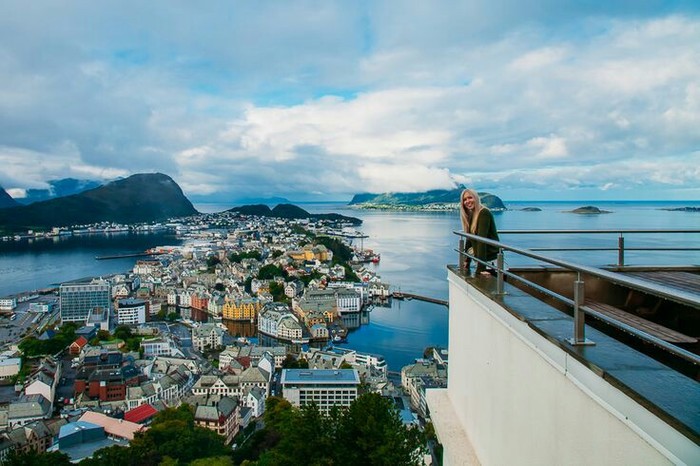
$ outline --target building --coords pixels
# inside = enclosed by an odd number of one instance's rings
[[[291,312],[285,303],[267,303],[260,313],[258,321],[258,330],[267,335],[280,339],[288,340],[294,343],[308,343],[308,338],[304,338],[303,333],[303,329],[296,316]]]
[[[89,283],[74,283],[62,284],[59,291],[60,297],[60,309],[62,322],[82,322],[87,323],[92,314],[98,314],[109,313],[111,300],[111,291],[110,284],[106,281],[97,281]]]
[[[21,368],[21,358],[15,356],[14,352],[5,352],[0,355],[0,380],[4,380],[9,379],[17,375]]]
[[[253,322],[257,319],[258,313],[263,306],[263,304],[261,300],[257,298],[245,298],[243,299],[239,299],[225,300],[225,301],[222,307],[222,318],[229,320],[244,320]]]
[[[143,350],[143,355],[147,358],[161,356],[178,356],[182,357],[184,356],[182,352],[169,337],[155,337],[144,339],[140,342],[141,347]]]
[[[239,406],[236,400],[232,398],[224,396],[216,400],[207,401],[207,404],[196,406],[194,420],[197,425],[212,430],[224,438],[224,443],[229,444],[232,440],[239,430],[238,414]]]
[[[535,267],[511,267],[505,284],[496,277],[472,277],[457,266],[448,266],[449,300],[449,374],[447,388],[426,390],[430,416],[443,449],[443,464],[586,464],[607,465],[630,464],[700,464],[700,386],[696,379],[698,361],[692,373],[662,363],[647,353],[649,335],[611,317],[604,326],[600,320],[592,327],[591,303],[597,302],[617,307],[641,297],[660,304],[661,313],[684,307],[696,316],[700,305],[698,290],[682,289],[670,279],[661,285],[653,279],[659,276],[658,266],[647,272],[637,265],[632,279],[622,266],[613,270],[559,263],[549,266],[539,264]],[[559,303],[520,280],[526,280],[578,304],[577,318],[559,309]],[[657,338],[658,348],[665,348],[665,358],[697,362],[697,355],[671,351],[676,346]],[[666,277],[683,276],[669,267],[662,272]],[[680,339],[678,333],[665,336]]]
[[[69,345],[69,353],[72,355],[79,355],[82,351],[84,347],[88,344],[88,340],[83,336],[79,336],[74,342]]]
[[[145,323],[149,314],[149,301],[138,299],[123,299],[118,301],[116,312],[117,316],[117,323],[120,325],[136,325]]]
[[[336,370],[318,369],[283,369],[281,378],[282,394],[292,405],[297,407],[313,403],[317,406],[322,413],[327,414],[332,406],[348,407],[357,397],[360,380],[358,372],[354,369],[340,369]]]
[[[17,306],[17,299],[15,298],[0,298],[0,311],[10,311],[14,310]]]
[[[194,349],[201,352],[207,349],[213,349],[221,347],[223,344],[223,336],[226,331],[215,324],[204,324],[192,329],[192,342]]]

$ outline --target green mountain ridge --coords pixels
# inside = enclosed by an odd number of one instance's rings
[[[432,204],[436,204],[459,203],[464,186],[458,186],[457,188],[449,190],[432,190],[424,192],[414,193],[386,193],[378,194],[366,193],[356,194],[352,199],[349,204],[359,206],[370,203],[375,205],[400,206],[422,206]],[[493,210],[507,210],[506,206],[499,197],[490,193],[483,192],[479,192],[481,199],[483,205]]]
[[[29,205],[13,207],[0,210],[0,226],[16,228],[23,227],[30,228],[89,224],[106,221],[126,224],[162,221],[169,218],[193,215],[198,213],[174,180],[168,176],[160,173],[136,174],[81,193],[34,203]]]
[[[271,209],[267,205],[261,204],[256,204],[237,207],[228,210],[228,212],[235,212],[244,215],[252,215],[264,217],[270,217],[290,219],[306,219],[306,218],[348,222],[354,225],[360,225],[363,221],[354,217],[345,216],[336,213],[316,214],[312,214],[302,208],[292,204],[279,204]]]

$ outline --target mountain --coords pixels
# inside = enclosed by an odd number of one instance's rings
[[[400,206],[404,205],[413,206],[421,206],[429,204],[459,203],[464,186],[458,186],[457,188],[449,190],[433,190],[417,193],[392,193],[374,194],[368,193],[356,194],[349,203],[351,205],[359,205],[368,203],[391,206],[393,205]],[[480,192],[479,194],[483,205],[494,210],[506,210],[506,207],[502,200],[493,194]]]
[[[191,203],[184,195],[180,187],[167,175],[157,173],[153,174],[136,174],[81,193],[8,209],[0,210],[0,225],[19,227],[42,227],[80,225],[105,221],[128,224],[135,223],[161,221],[174,217],[193,215],[198,213]]]
[[[59,197],[63,197],[75,194],[99,187],[103,184],[101,181],[89,180],[82,180],[71,178],[64,178],[66,179],[50,180],[47,183],[51,186],[47,189],[27,189],[25,198],[16,199],[20,203],[26,205]]]
[[[11,207],[14,207],[20,205],[17,201],[12,198],[1,186],[0,188],[0,209]]]
[[[252,215],[264,217],[270,217],[290,219],[306,219],[306,218],[348,222],[354,225],[359,225],[363,222],[359,218],[344,216],[336,213],[320,214],[312,214],[302,208],[292,204],[279,204],[272,209],[265,205],[262,204],[248,205],[232,208],[227,211],[237,213],[244,215]]]

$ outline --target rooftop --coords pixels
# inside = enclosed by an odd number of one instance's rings
[[[286,369],[282,371],[281,384],[311,383],[322,384],[342,384],[355,385],[360,383],[359,374],[355,369],[339,369],[335,370],[329,369]]]

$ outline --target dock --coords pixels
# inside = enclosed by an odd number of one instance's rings
[[[136,253],[131,253],[114,255],[96,256],[95,259],[98,260],[104,260],[117,259],[135,257],[143,257],[159,255],[164,254],[163,252],[138,252]]]
[[[402,300],[409,300],[414,299],[426,302],[442,305],[449,307],[449,304],[447,300],[444,300],[411,293],[401,292],[392,292],[391,296],[395,299]]]

